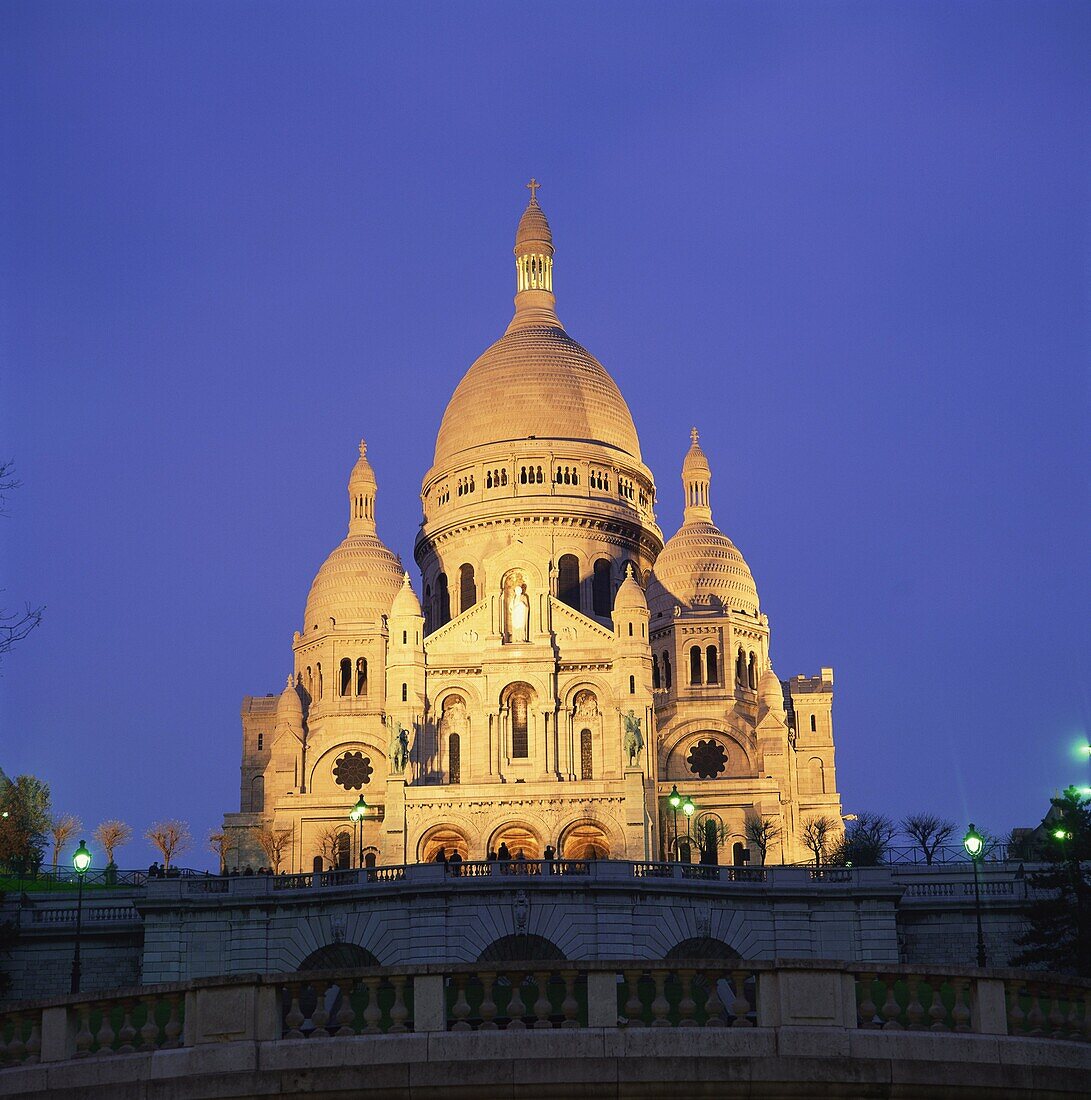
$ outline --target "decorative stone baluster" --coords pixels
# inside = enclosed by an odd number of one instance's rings
[[[182,994],[172,993],[168,998],[170,1008],[168,1018],[164,1028],[164,1040],[161,1049],[175,1049],[182,1045],[181,1039],[183,1022],[182,1017],[184,1010],[184,998]]]
[[[300,1007],[300,984],[292,982],[286,986],[290,1000],[290,1006],[285,1018],[285,1038],[292,1039],[304,1038],[301,1029],[305,1019]]]
[[[481,1022],[478,1030],[490,1031],[499,1029],[495,1019],[497,1012],[497,1007],[494,997],[494,993],[496,977],[495,972],[485,971],[479,975],[483,991],[480,1009]]]
[[[534,976],[537,987],[537,997],[532,1008],[536,1018],[533,1025],[533,1029],[543,1029],[552,1028],[551,1014],[552,1008],[549,996],[549,985],[551,974],[545,971],[538,971]]]
[[[1008,1022],[1008,1034],[1013,1035],[1020,1035],[1024,1033],[1026,1028],[1026,1015],[1021,1006],[1022,983],[1018,981],[1008,981],[1006,985],[1008,1000],[1007,1014]]]
[[[1073,989],[1068,999],[1069,1012],[1065,1022],[1065,1033],[1063,1037],[1071,1040],[1078,1041],[1082,1039],[1082,1029],[1079,1017],[1080,1000]]]
[[[1028,984],[1028,992],[1030,996],[1030,1005],[1027,1017],[1027,1033],[1032,1036],[1040,1036],[1044,1034],[1044,1027],[1045,1019],[1040,1002],[1040,986]]]
[[[1050,1037],[1054,1039],[1065,1038],[1065,1017],[1060,1005],[1060,992],[1055,986],[1052,991],[1046,993],[1049,997],[1050,1009],[1048,1016],[1050,1027]]]
[[[323,981],[312,983],[312,988],[315,998],[315,1006],[311,1015],[311,1021],[313,1026],[309,1038],[327,1038],[331,1036],[326,1026],[329,1016],[326,1006],[326,993],[330,983]]]
[[[334,1033],[336,1037],[346,1037],[355,1035],[354,1025],[355,1013],[352,1001],[352,996],[356,983],[350,980],[340,986],[340,999],[337,1011],[333,1022],[337,1025]]]
[[[514,973],[510,975],[512,993],[508,1007],[508,1014],[509,1020],[508,1029],[525,1029],[526,1025],[523,1019],[527,1011],[521,995],[521,985],[526,975]]]
[[[858,1003],[857,1008],[858,1026],[863,1029],[874,1029],[879,1026],[875,1019],[878,1010],[872,997],[875,975],[871,973],[861,973],[858,978]]]
[[[895,996],[895,978],[890,975],[882,979],[885,989],[885,998],[881,1010],[883,1019],[882,1030],[904,1030],[899,1018],[901,1011]]]
[[[156,1017],[157,1002],[155,996],[146,996],[140,999],[145,1009],[145,1020],[139,1031],[140,1041],[140,1051],[153,1051],[158,1049],[159,1029]]]
[[[704,1011],[706,1016],[705,1027],[723,1027],[727,1025],[726,1010],[719,992],[720,974],[715,970],[701,971],[701,979],[706,987],[706,998],[704,1006]]]
[[[751,1010],[751,1005],[747,997],[745,989],[745,983],[748,977],[748,973],[741,971],[733,971],[732,975],[735,998],[730,1010],[735,1018],[732,1023],[732,1027],[750,1027],[754,1025],[749,1019],[749,1014]]]
[[[381,1009],[379,1002],[379,992],[381,979],[377,977],[369,977],[363,980],[367,990],[367,1002],[364,1012],[365,1027],[362,1034],[380,1034]]]
[[[651,1027],[667,1027],[671,1025],[668,1018],[669,1008],[669,1003],[665,993],[666,982],[670,972],[663,969],[656,969],[652,974],[655,986],[655,995],[651,1005],[652,1019]]]
[[[23,1064],[31,1065],[40,1063],[41,1045],[41,1012],[36,1012],[31,1015],[30,1031],[26,1041],[26,1053]]]
[[[1083,1039],[1087,1042],[1091,1043],[1091,991],[1087,991],[1084,995]]]
[[[126,999],[122,1004],[122,1023],[118,1033],[119,1046],[116,1053],[123,1054],[134,1053],[136,1048],[134,1042],[136,1035],[136,1029],[132,1020],[133,1011],[138,1003],[136,999]]]
[[[90,1027],[90,1007],[86,1003],[77,1007],[78,1019],[77,1030],[75,1038],[75,1058],[82,1058],[90,1056],[93,1037]]]
[[[95,1037],[97,1045],[97,1054],[103,1056],[112,1055],[114,1051],[113,1046],[116,1036],[110,1018],[112,1005],[108,1002],[99,1004],[101,1015],[101,1024]]]
[[[908,994],[908,1000],[906,1010],[907,1026],[908,1030],[917,1031],[925,1030],[924,1019],[924,1009],[919,997],[919,988],[920,978],[914,974],[907,978]]]
[[[471,1031],[471,1026],[468,1020],[470,1013],[470,1007],[466,997],[466,976],[458,975],[454,980],[456,984],[456,998],[452,1008],[454,1022],[451,1027],[451,1031]]]
[[[627,991],[627,997],[624,1008],[624,1012],[628,1022],[627,1027],[643,1026],[643,1005],[640,997],[639,984],[641,975],[641,971],[632,970],[624,972]]]
[[[13,1032],[7,1046],[6,1055],[8,1062],[18,1065],[23,1063],[26,1055],[26,1047],[23,1036],[24,1028],[22,1016],[16,1013],[8,1017]]]
[[[409,1029],[406,1022],[409,1017],[409,1011],[405,999],[406,976],[398,975],[391,979],[394,990],[394,996],[390,1011],[391,1024],[388,1033],[406,1033]]]
[[[927,1016],[932,1020],[929,1030],[939,1032],[946,1032],[950,1030],[947,1020],[947,1011],[942,998],[942,980],[937,978],[927,979],[931,994],[931,1000]]]
[[[971,1013],[969,1005],[969,980],[962,978],[955,978],[951,981],[954,991],[953,1018],[954,1022],[954,1032],[972,1032],[971,1021]]]
[[[695,1018],[696,1004],[692,995],[692,988],[695,971],[690,969],[678,971],[681,987],[681,995],[678,1006],[679,1016],[678,1027],[694,1027],[698,1025]]]
[[[564,1028],[578,1028],[580,1024],[578,1018],[578,1011],[579,1005],[575,993],[575,986],[578,975],[576,971],[564,970],[561,975],[565,984],[565,994],[562,1002],[561,1009],[563,1020],[560,1026]]]

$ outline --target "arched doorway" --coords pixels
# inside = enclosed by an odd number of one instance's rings
[[[606,832],[599,825],[584,822],[571,827],[564,834],[561,846],[561,858],[568,860],[610,859],[610,844]]]
[[[551,941],[541,936],[532,934],[513,934],[501,937],[488,945],[478,957],[478,962],[499,962],[522,961],[566,962],[566,955]]]
[[[441,847],[449,860],[456,850],[463,861],[470,858],[469,842],[460,830],[454,826],[444,824],[436,826],[425,833],[418,845],[418,862],[425,863],[436,861]]]
[[[489,845],[492,851],[499,852],[501,845],[506,845],[512,859],[518,858],[520,851],[526,860],[540,860],[542,852],[542,842],[529,827],[518,823],[510,823],[499,828],[493,835]]]
[[[312,952],[296,968],[300,972],[367,967],[376,967],[380,965],[379,961],[371,952],[359,945],[343,942],[325,945]]]

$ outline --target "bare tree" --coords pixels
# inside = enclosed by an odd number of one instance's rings
[[[824,859],[829,848],[835,841],[840,831],[840,823],[830,815],[816,815],[808,818],[803,824],[800,834],[801,839],[804,844],[814,855],[816,868],[820,866]]]
[[[339,839],[344,829],[340,826],[331,824],[327,826],[318,834],[317,838],[319,853],[328,864],[330,869],[336,868],[338,860]]]
[[[164,870],[169,869],[173,858],[189,848],[192,839],[187,823],[174,819],[154,823],[146,830],[145,837],[162,853]]]
[[[264,825],[259,829],[258,838],[258,845],[269,861],[269,865],[275,873],[279,873],[286,849],[290,846],[294,833],[294,827],[278,828]]]
[[[57,871],[60,853],[68,842],[82,827],[82,821],[77,817],[70,814],[58,814],[51,819],[49,829],[53,844],[52,865],[54,877]]]
[[[40,622],[44,608],[40,607],[35,608],[27,602],[22,612],[6,613],[4,609],[0,609],[0,656],[9,652],[17,642],[24,640]],[[6,502],[8,493],[20,487],[21,482],[13,476],[15,470],[11,460],[0,462],[0,516],[6,516]]]
[[[94,838],[106,852],[108,865],[115,863],[115,853],[116,849],[128,843],[132,836],[132,829],[125,823],[117,819],[108,819],[98,825],[93,833]]]
[[[746,816],[744,827],[744,835],[747,841],[760,851],[762,865],[766,864],[769,847],[781,837],[782,831],[777,820],[769,816],[751,813]]]
[[[901,823],[902,830],[923,853],[926,864],[931,865],[938,850],[953,834],[955,827],[953,822],[928,813],[917,813],[904,818]]]
[[[897,827],[891,818],[878,813],[863,811],[851,819],[847,830],[840,835],[827,855],[828,863],[840,866],[877,866],[883,863],[891,842],[897,831]]]
[[[218,857],[221,875],[225,875],[227,871],[227,857],[231,844],[231,837],[225,831],[213,831],[209,834],[208,841],[210,850]]]

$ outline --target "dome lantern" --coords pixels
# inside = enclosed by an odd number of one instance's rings
[[[348,491],[350,502],[350,514],[349,535],[374,533],[376,529],[374,508],[377,489],[377,483],[374,472],[366,456],[367,447],[365,441],[361,440],[359,446],[359,457],[351,472],[348,484]]]
[[[519,221],[514,248],[517,274],[516,312],[507,332],[529,325],[561,325],[556,315],[552,281],[552,267],[554,251],[549,223],[537,200],[536,191],[541,186],[533,177],[527,186],[531,193],[531,198]]]
[[[711,477],[711,470],[707,457],[699,444],[699,432],[694,426],[691,430],[691,445],[682,466],[682,478],[685,496],[684,524],[701,521],[712,523],[712,516],[709,493]]]

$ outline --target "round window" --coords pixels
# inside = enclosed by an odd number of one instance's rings
[[[333,767],[333,773],[337,783],[347,790],[357,790],[369,783],[373,772],[373,768],[370,759],[360,751],[346,753],[339,758]]]
[[[687,763],[691,772],[700,778],[705,779],[715,778],[726,769],[727,755],[723,745],[716,740],[706,739],[695,743],[688,754]]]

